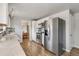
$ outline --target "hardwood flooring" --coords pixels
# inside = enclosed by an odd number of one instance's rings
[[[23,43],[21,43],[22,48],[23,48],[26,55],[31,56],[55,56],[55,54],[50,52],[47,50],[42,46],[32,41],[27,40],[29,39],[24,39]],[[69,54],[69,52],[65,52],[60,56],[79,56],[79,49],[77,48],[73,48]]]
[[[43,49],[45,48],[40,45],[32,41],[26,40],[24,40],[24,41],[21,45],[23,48],[26,55],[31,56],[54,56],[56,55],[52,53],[45,49]]]
[[[70,53],[70,56],[79,56],[79,48],[73,48]]]
[[[69,52],[64,52],[62,56],[79,56],[79,48],[71,48],[73,49]]]

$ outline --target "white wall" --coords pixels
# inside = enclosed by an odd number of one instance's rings
[[[75,13],[77,14],[74,14],[74,21],[73,19],[74,23],[72,24],[74,24],[73,29],[74,29],[73,34],[74,46],[75,47],[79,48],[79,13]]]
[[[28,23],[29,27],[29,40],[32,40],[32,23],[31,19]]]
[[[74,14],[71,13],[70,16],[70,36],[71,42],[70,40],[71,45],[70,45],[72,49],[74,46],[74,34],[75,22]]]
[[[70,36],[71,32],[71,28],[70,30],[71,26],[70,23],[71,25],[70,21],[71,23],[70,18],[71,20],[70,11],[69,9],[64,11],[63,11],[52,15],[42,19],[38,20],[37,23],[38,24],[44,21],[44,20],[48,20],[48,21],[50,25],[50,39],[49,46],[49,50],[52,51],[52,48],[50,47],[53,47],[52,43],[53,39],[52,41],[53,37],[53,32],[52,34],[53,30],[52,32],[53,29],[52,24],[52,19],[56,17],[59,17],[66,21],[66,51],[70,52],[68,51],[70,51],[72,47],[71,46],[71,37]],[[31,32],[34,34],[32,37],[34,41],[35,39],[36,41],[35,37],[36,39],[36,36],[33,36],[36,35],[35,32]],[[35,24],[36,24],[36,23],[35,22]],[[36,27],[36,26],[35,25],[35,27]],[[33,31],[34,31],[34,30],[33,29]]]
[[[36,28],[37,22],[36,21],[32,21],[32,40],[36,41]]]

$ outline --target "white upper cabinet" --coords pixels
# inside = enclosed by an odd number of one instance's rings
[[[8,3],[0,3],[0,23],[2,24],[6,24],[7,26],[8,22]]]

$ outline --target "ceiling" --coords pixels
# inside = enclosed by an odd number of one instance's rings
[[[69,9],[74,13],[75,13],[79,12],[79,7],[78,9],[79,3],[10,3],[8,4],[9,6],[9,12],[13,7],[14,11],[14,14],[15,16],[24,18],[29,19],[35,19],[44,17],[48,16],[52,14],[54,14],[61,11],[68,9]]]

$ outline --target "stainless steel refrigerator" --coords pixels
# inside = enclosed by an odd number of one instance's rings
[[[44,21],[44,47],[49,50],[50,50],[49,47],[50,49],[49,45],[50,41],[50,30],[48,21]]]

